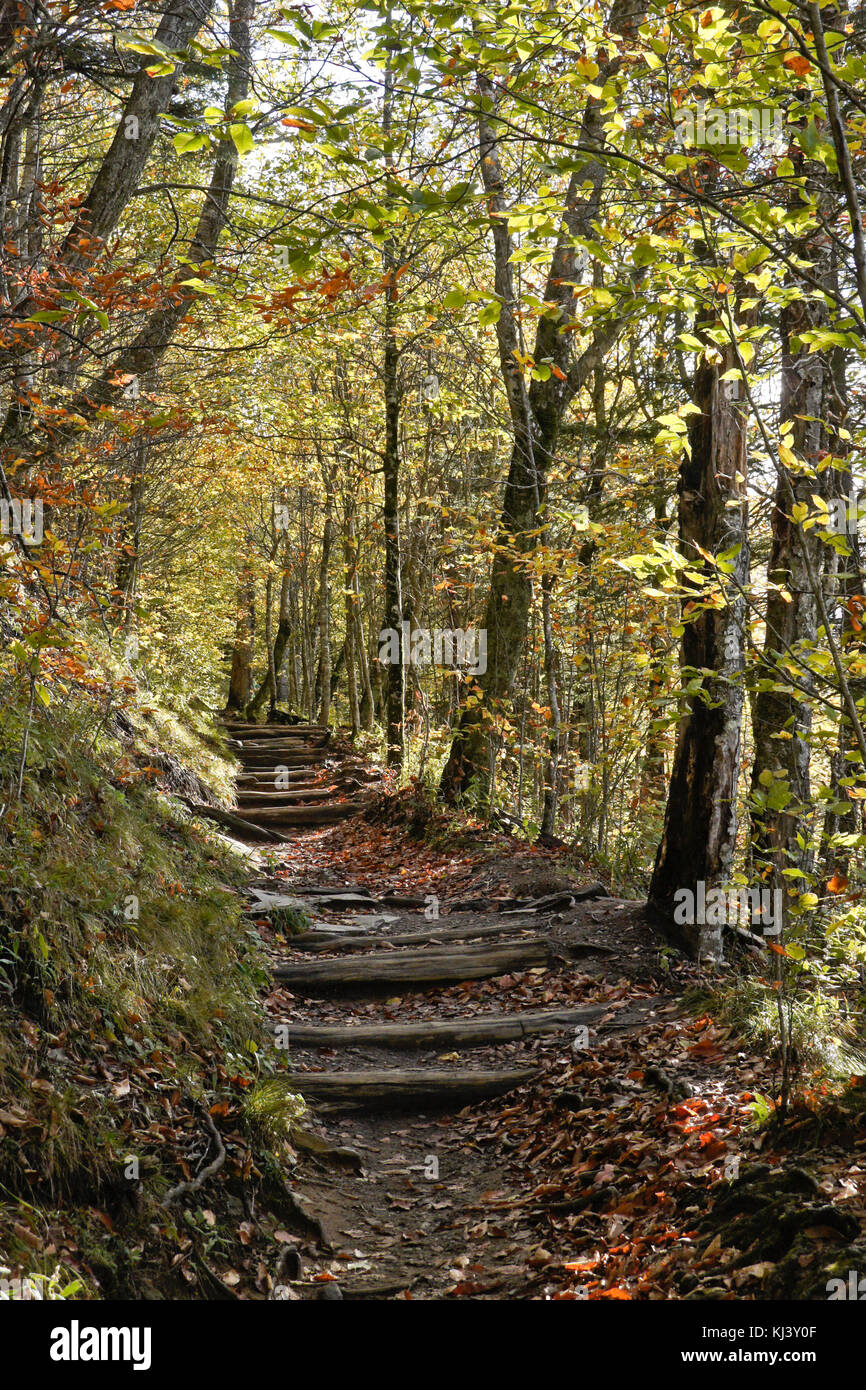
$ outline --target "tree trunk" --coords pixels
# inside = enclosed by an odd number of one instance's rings
[[[714,602],[706,603],[704,585],[694,582],[694,598],[684,600],[681,664],[684,681],[697,685],[688,695],[678,730],[661,840],[650,885],[649,900],[670,919],[677,889],[696,891],[700,880],[709,888],[728,880],[731,869],[737,830],[737,797],[744,690],[745,590],[749,575],[749,550],[745,493],[747,450],[746,418],[732,401],[734,383],[720,380],[737,360],[734,348],[724,348],[720,364],[702,360],[695,373],[694,400],[701,413],[689,417],[689,451],[683,453],[678,487],[680,550],[692,568],[704,574]],[[716,557],[730,552],[730,573],[718,573],[702,556],[702,550]],[[693,927],[684,933],[690,947],[698,944],[698,931]]]
[[[276,675],[281,669],[292,630],[290,607],[290,591],[291,575],[289,565],[289,542],[287,537],[285,543],[284,565],[281,580],[277,628],[268,662],[268,672],[246,708],[247,715],[252,716],[258,712],[271,687],[271,670]],[[291,708],[294,702],[290,696],[288,703]]]
[[[331,687],[330,609],[329,569],[330,557],[334,531],[333,512],[333,483],[329,468],[320,454],[320,461],[325,491],[325,498],[322,543],[319,572],[318,620],[319,642],[319,658],[317,672],[317,684],[318,720],[320,724],[327,724],[329,719]]]
[[[143,434],[133,444],[134,456],[132,477],[130,482],[129,503],[124,519],[121,547],[116,568],[116,606],[118,626],[127,632],[132,628],[140,559],[140,547],[143,518],[143,503],[148,446],[147,436]]]
[[[209,186],[204,198],[195,232],[186,254],[186,259],[173,284],[168,303],[153,311],[128,346],[121,350],[116,359],[70,403],[70,414],[92,419],[103,406],[110,405],[119,395],[130,377],[142,378],[159,364],[168,348],[177,328],[198,298],[198,291],[185,283],[194,271],[213,260],[221,233],[227,221],[232,190],[238,163],[238,151],[228,133],[220,139]],[[228,61],[227,103],[229,107],[246,98],[249,88],[250,30],[256,0],[233,0],[229,22],[229,41],[234,53]]]
[[[236,628],[226,712],[246,710],[250,700],[252,651],[254,632],[254,601],[255,591],[254,578],[251,566],[247,562],[241,572],[238,580]]]
[[[830,443],[826,422],[829,416],[837,415],[829,354],[800,344],[796,335],[827,325],[827,305],[810,295],[784,305],[780,322],[782,354],[780,420],[788,423],[793,453],[806,464],[806,471],[790,470],[780,461],[771,519],[772,537],[769,563],[765,645],[762,654],[761,681],[753,706],[755,756],[752,772],[752,855],[758,872],[780,889],[786,887],[785,868],[811,868],[812,853],[798,843],[801,821],[809,805],[813,676],[808,659],[820,625],[819,600],[809,574],[823,585],[828,551],[815,530],[803,530],[791,516],[797,502],[814,511],[813,495],[829,496],[839,490],[839,476],[832,468],[816,473]],[[829,255],[821,225],[796,243],[796,256],[811,263],[823,280],[830,276]]]
[[[115,229],[125,208],[138,187],[160,129],[160,121],[179,80],[179,71],[160,77],[151,77],[146,70],[153,58],[143,57],[111,144],[103,159],[89,191],[78,208],[75,220],[57,253],[57,260],[65,272],[76,269],[92,258],[98,243],[103,242]],[[212,6],[207,0],[180,0],[167,6],[154,35],[155,42],[172,51],[184,50],[208,19]],[[13,314],[22,320],[35,310],[38,302],[31,293],[25,292],[14,306]],[[3,354],[4,360],[15,355],[15,348]]]
[[[494,250],[495,290],[501,306],[497,329],[501,376],[509,406],[513,443],[484,622],[487,633],[487,671],[478,683],[483,697],[464,707],[442,775],[439,793],[451,801],[471,795],[484,806],[489,803],[493,768],[491,739],[500,705],[513,691],[531,609],[532,583],[529,562],[537,546],[546,494],[547,471],[554,452],[563,414],[622,330],[627,315],[619,314],[596,331],[592,341],[577,360],[573,359],[569,329],[575,318],[579,275],[577,237],[591,237],[607,169],[602,154],[590,154],[571,175],[565,198],[564,225],[552,256],[543,298],[560,312],[545,314],[538,323],[533,359],[551,365],[547,380],[533,379],[527,391],[519,359],[523,354],[512,266],[514,247],[508,227],[508,206],[499,152],[496,87],[482,72],[478,80],[478,147]],[[603,150],[606,118],[601,98],[590,97],[585,107],[580,135],[581,148]],[[640,0],[614,0],[608,28],[614,33],[629,34],[641,23],[644,7]],[[622,60],[615,49],[596,79],[600,86],[618,71]]]
[[[385,556],[384,596],[385,626],[398,634],[395,659],[394,643],[390,644],[390,659],[384,671],[385,696],[386,763],[389,767],[402,768],[404,752],[404,721],[405,687],[402,634],[403,611],[401,581],[401,547],[399,505],[400,450],[400,395],[398,378],[400,351],[397,342],[397,289],[395,278],[398,267],[398,259],[394,240],[388,239],[383,252],[383,267],[387,284],[384,303],[384,350],[383,373],[385,404],[385,437],[382,463],[384,495],[383,513]],[[389,64],[386,71],[383,128],[386,143],[390,136],[392,118],[393,72]]]
[[[851,797],[848,780],[853,772],[851,754],[857,753],[857,740],[843,701],[839,722],[837,747],[831,756],[830,779],[834,801],[825,813],[823,831],[825,877],[836,882],[847,878],[852,846],[837,843],[837,837],[857,835],[862,829],[863,803]],[[866,588],[858,529],[859,500],[854,487],[850,465],[837,474],[840,494],[851,499],[851,513],[845,540],[848,553],[839,557],[840,568],[838,578],[841,619],[840,643],[850,667],[856,662],[866,670],[866,651],[863,638],[862,597]],[[834,457],[847,458],[851,446],[849,441],[841,439],[836,431],[844,425],[848,407],[845,352],[836,349],[832,357],[832,370],[838,413],[831,442]],[[866,678],[850,678],[852,693],[860,708],[866,696]],[[845,802],[849,808],[843,812],[839,807]]]
[[[347,693],[349,709],[349,721],[354,737],[359,733],[361,727],[358,700],[355,654],[358,637],[355,615],[355,583],[357,564],[357,553],[354,529],[354,500],[347,495],[344,502],[344,519],[343,551],[344,559],[344,618],[345,632],[344,647],[347,682]]]
[[[540,827],[540,835],[548,837],[554,836],[559,792],[561,719],[559,702],[558,681],[559,659],[554,637],[551,604],[552,576],[546,573],[542,583],[542,615],[547,693],[551,722],[542,817]]]
[[[642,800],[656,802],[665,794],[665,760],[666,742],[665,735],[661,729],[654,729],[651,725],[647,732],[641,771],[640,793]],[[648,640],[650,663],[647,671],[648,693],[647,703],[651,716],[660,716],[665,687],[665,655],[667,647],[662,623],[651,619]],[[668,518],[668,496],[663,470],[660,465],[656,471],[653,493],[655,532],[659,541],[663,542],[667,532]]]

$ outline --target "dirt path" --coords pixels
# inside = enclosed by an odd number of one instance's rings
[[[440,1297],[463,1288],[500,1297],[527,1289],[526,1256],[538,1239],[513,1201],[521,1196],[504,1147],[476,1133],[468,1117],[496,1119],[528,1093],[544,1070],[580,1050],[591,1050],[606,1032],[636,1029],[667,1002],[641,964],[647,940],[638,905],[603,898],[579,904],[567,893],[471,899],[430,894],[426,884],[399,876],[400,891],[380,886],[378,898],[359,879],[327,884],[327,848],[337,831],[294,839],[280,876],[252,883],[255,907],[272,914],[303,902],[315,928],[302,939],[274,938],[274,987],[267,1001],[276,1029],[285,1024],[294,1083],[311,1105],[297,1189],[320,1223],[325,1239],[302,1250],[303,1272],[289,1287],[309,1297],[336,1279],[344,1297]],[[247,784],[255,775],[257,806],[240,793],[241,815],[262,817],[258,800],[292,750],[324,749],[321,730],[299,727],[276,731],[233,729]],[[296,873],[301,846],[319,855],[318,871]],[[300,784],[311,785],[314,768],[301,766],[298,752],[295,771]],[[622,984],[624,974],[635,976],[635,994]],[[341,769],[331,769],[331,784],[341,781]]]
[[[607,901],[598,909],[584,908],[554,927],[546,915],[526,940],[555,929],[563,948],[548,965],[496,976],[480,984],[404,988],[396,996],[385,986],[305,997],[278,985],[267,1000],[275,1021],[288,1021],[291,1056],[299,1090],[314,1091],[322,1070],[329,1081],[348,1071],[358,1078],[358,1101],[327,1107],[316,1101],[310,1127],[327,1145],[356,1153],[306,1158],[298,1187],[322,1221],[332,1249],[309,1251],[305,1281],[328,1274],[339,1280],[344,1296],[405,1296],[433,1298],[462,1293],[491,1297],[528,1296],[538,1280],[527,1260],[539,1245],[539,1233],[521,1204],[526,1191],[509,1142],[496,1134],[501,1121],[526,1106],[543,1074],[568,1062],[576,1047],[590,1052],[607,1033],[637,1030],[669,1002],[642,985],[627,993],[621,982],[621,957],[593,950],[576,965],[568,959],[568,946],[626,934],[634,925],[632,905]],[[537,1027],[542,1017],[552,1032],[503,1042],[397,1048],[385,1045],[322,1047],[292,1041],[292,1022],[366,1031],[372,1021],[419,1030],[448,1021],[466,1030],[473,1024],[484,1030],[491,1018]],[[363,1077],[374,1071],[378,1077],[413,1075],[419,1093],[411,1106],[377,1100],[363,1110]],[[525,1076],[500,1096],[463,1108],[461,1099],[448,1103],[446,1088],[474,1075],[489,1087],[511,1071]],[[490,927],[490,914],[449,913],[445,902],[441,920],[481,931]],[[398,928],[423,925],[416,914],[401,913]],[[578,1015],[589,1021],[577,1025],[564,1020]],[[398,958],[407,948],[397,946],[387,955]]]
[[[712,1298],[788,1296],[789,1274],[823,1280],[824,1257],[859,1232],[862,1200],[856,1149],[866,1137],[840,1141],[830,1177],[802,1180],[754,1123],[756,1096],[776,1093],[772,1058],[747,1053],[729,1030],[682,1004],[685,992],[708,981],[655,933],[640,903],[610,898],[599,884],[585,890],[552,867],[552,859],[511,841],[506,856],[467,841],[432,850],[397,828],[348,818],[340,824],[295,829],[269,854],[274,872],[250,883],[251,908],[272,951],[273,984],[265,1002],[290,1059],[291,1086],[309,1099],[290,1184],[312,1222],[285,1257],[278,1296],[292,1298]],[[768,1208],[774,1219],[758,1230],[712,1226],[713,1204],[741,1200],[742,1209]],[[314,926],[300,937],[281,927],[280,910],[302,908]],[[291,740],[310,747],[315,731],[296,729]],[[776,1216],[790,1223],[790,1236],[779,1246]],[[285,757],[287,741],[274,733],[274,754]],[[257,777],[274,777],[274,766],[261,764]],[[241,756],[248,765],[246,734],[240,730]]]

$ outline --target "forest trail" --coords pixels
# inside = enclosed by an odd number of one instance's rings
[[[608,900],[565,916],[542,906],[522,914],[510,899],[465,909],[459,901],[442,901],[439,921],[424,917],[423,892],[376,896],[356,883],[338,885],[332,895],[308,878],[286,891],[278,879],[256,885],[274,906],[306,902],[308,911],[341,918],[288,942],[273,964],[274,989],[267,1002],[276,1027],[286,1024],[292,1086],[311,1103],[299,1189],[305,1205],[321,1224],[321,1242],[308,1250],[295,1292],[322,1296],[315,1279],[336,1280],[344,1297],[440,1297],[460,1291],[497,1297],[526,1294],[535,1280],[526,1260],[541,1244],[526,1222],[521,1184],[507,1163],[508,1146],[492,1138],[500,1119],[532,1102],[543,1067],[569,1057],[572,1047],[592,1048],[606,1032],[637,1029],[662,1001],[646,989],[614,1001],[611,983],[621,969],[620,951],[607,943],[608,933],[631,918],[633,905]],[[492,1130],[486,1138],[472,1131],[477,1123]]]
[[[517,1169],[503,1123],[539,1105],[553,1073],[592,1053],[605,1038],[627,1038],[675,1008],[674,998],[646,962],[658,963],[660,947],[637,904],[611,899],[601,884],[549,888],[537,868],[525,887],[462,886],[466,857],[439,855],[432,878],[426,852],[396,835],[398,864],[389,851],[377,875],[351,852],[353,829],[375,852],[376,830],[359,819],[375,776],[355,755],[332,748],[328,730],[309,725],[254,726],[228,723],[228,739],[239,760],[238,817],[250,824],[250,838],[268,837],[267,859],[279,869],[250,883],[250,909],[273,946],[273,988],[266,1000],[279,1044],[288,1048],[291,1087],[311,1106],[300,1136],[295,1192],[310,1221],[307,1244],[284,1260],[285,1296],[410,1297],[434,1298],[462,1292],[495,1297],[529,1294],[544,1283],[545,1258],[536,1213],[526,1209],[526,1176]],[[301,909],[314,924],[300,937],[278,929]]]
[[[329,748],[326,731],[311,726],[230,729],[241,763],[239,809],[273,837],[248,888],[248,909],[270,950],[272,985],[266,999],[277,1046],[288,1050],[287,1089],[302,1094],[310,1107],[292,1141],[297,1159],[290,1180],[298,1219],[284,1235],[273,1296],[294,1299],[580,1298],[787,1297],[792,1267],[801,1279],[859,1229],[856,1158],[839,1146],[833,1183],[822,1184],[769,1149],[753,1120],[755,1097],[775,1086],[772,1059],[747,1054],[731,1031],[683,1002],[689,987],[706,983],[699,967],[672,951],[646,918],[643,903],[611,898],[600,883],[581,888],[551,870],[552,857],[513,843],[507,855],[430,849],[400,826],[383,828],[363,815],[373,774],[355,757]],[[326,773],[329,798],[303,806],[287,798],[271,820],[254,803],[288,760],[304,794]],[[770,1214],[766,1226],[741,1238],[713,1218],[715,1202],[733,1193]],[[780,1248],[776,1228],[786,1214],[794,1224]],[[296,936],[299,911],[313,926]]]

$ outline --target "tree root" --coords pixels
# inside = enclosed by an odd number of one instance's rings
[[[192,1180],[182,1182],[170,1189],[163,1199],[163,1205],[167,1207],[181,1196],[199,1190],[208,1179],[213,1176],[221,1169],[226,1157],[226,1149],[218,1129],[209,1112],[205,1112],[204,1118],[217,1146],[217,1157]]]

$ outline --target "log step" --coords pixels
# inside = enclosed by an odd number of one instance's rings
[[[357,814],[366,807],[366,801],[345,801],[319,805],[251,810],[244,809],[244,819],[254,826],[264,829],[277,830],[283,828],[304,825],[325,825]]]
[[[301,748],[326,746],[329,741],[325,735],[308,734],[303,738],[292,738],[268,736],[262,737],[254,737],[249,735],[239,736],[232,736],[228,739],[229,745],[243,748],[251,748],[268,749],[274,746],[301,747]]]
[[[339,789],[334,786],[324,788],[294,788],[271,793],[251,792],[239,792],[237,796],[238,806],[245,812],[256,810],[268,810],[277,809],[281,806],[291,806],[300,802],[320,802],[332,800],[339,795]]]
[[[329,725],[297,724],[260,724],[243,721],[224,721],[222,727],[227,731],[241,735],[285,737],[317,735],[330,737],[333,731]]]
[[[291,783],[285,788],[275,790],[271,781],[260,787],[242,787],[237,790],[238,805],[261,801],[264,809],[268,804],[277,806],[287,797],[294,800],[330,798],[339,799],[364,790],[363,784],[345,783]]]
[[[301,754],[281,752],[277,754],[265,753],[256,753],[248,754],[242,751],[239,756],[244,771],[275,771],[276,767],[295,768],[308,768],[323,763],[326,757],[326,750],[317,750],[308,754]]]
[[[282,749],[295,753],[314,751],[320,752],[325,751],[331,756],[335,756],[326,739],[296,740],[230,740],[226,741],[229,748],[234,752],[242,754],[246,752],[270,753],[275,750]]]
[[[279,727],[269,728],[262,726],[254,729],[246,730],[227,729],[226,734],[231,740],[243,743],[255,742],[266,743],[271,741],[288,742],[294,741],[307,742],[328,742],[330,737],[329,732],[321,728],[297,727]]]
[[[248,773],[242,772],[237,775],[235,781],[239,791],[271,791],[278,790],[275,786],[276,772],[253,771]],[[325,781],[310,780],[314,775],[314,770],[309,768],[295,768],[282,775],[282,780],[288,780],[288,789],[307,786],[314,788],[340,784],[341,778],[336,774],[329,774]],[[353,775],[352,782],[356,780]]]
[[[223,813],[224,823],[252,837],[279,841],[287,830],[296,827],[323,827],[355,815],[369,804],[362,795],[365,781],[374,780],[350,753],[344,758],[328,747],[333,730],[324,724],[264,725],[241,719],[226,719],[222,725],[227,741],[239,764],[236,780],[237,810]]]
[[[222,729],[226,737],[241,741],[258,739],[263,741],[273,739],[285,741],[293,740],[330,739],[332,731],[321,726],[260,725],[243,727],[224,725]]]
[[[275,763],[291,759],[297,760],[312,759],[319,761],[333,757],[331,752],[324,744],[313,747],[295,747],[280,745],[276,747],[254,747],[242,746],[236,749],[230,750],[242,763],[259,759]]]
[[[340,952],[369,950],[378,947],[406,946],[443,943],[497,937],[504,938],[534,933],[534,923],[523,925],[512,924],[457,927],[394,933],[390,935],[369,935],[359,938],[354,935],[343,937],[318,932],[315,927],[292,941],[292,948],[313,953],[328,950]],[[368,903],[370,910],[382,910],[396,905],[386,898]],[[312,908],[317,904],[314,898],[308,905]]]
[[[530,1011],[514,1014],[492,1014],[441,1021],[406,1024],[361,1024],[353,1026],[302,1025],[288,1024],[289,1047],[329,1048],[379,1046],[399,1049],[457,1047],[469,1048],[490,1043],[504,1043],[530,1037],[562,1032],[598,1021],[608,1010],[606,1004],[579,1008]]]
[[[552,943],[544,938],[531,941],[480,947],[450,947],[373,953],[363,956],[279,965],[274,970],[273,977],[301,993],[314,993],[322,989],[383,985],[402,984],[451,983],[494,977],[512,971],[550,964],[554,958]]]
[[[337,1102],[364,1109],[408,1109],[467,1103],[503,1094],[534,1079],[538,1072],[531,1068],[473,1071],[467,1069],[437,1070],[420,1068],[326,1073],[294,1073],[284,1078],[286,1089],[323,1100]]]

